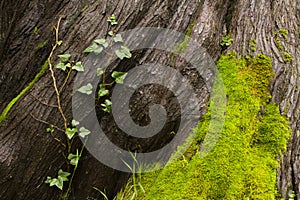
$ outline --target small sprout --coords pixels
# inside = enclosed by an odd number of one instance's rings
[[[106,99],[104,104],[101,104],[102,108],[103,106],[103,111],[110,113],[111,109],[112,102],[110,100]]]
[[[117,25],[118,23],[116,20],[116,16],[113,14],[107,19],[108,23],[109,21],[111,25]]]
[[[66,132],[68,139],[72,139],[75,134],[77,131],[77,129],[75,128],[68,128],[67,127]]]
[[[83,138],[91,133],[89,130],[84,127],[81,127],[79,130],[79,136]]]
[[[115,51],[116,55],[122,60],[124,58],[131,58],[132,55],[129,48],[126,46],[121,46],[121,48]]]
[[[104,72],[104,70],[100,68],[97,68],[97,76],[101,76]]]
[[[100,88],[98,94],[98,98],[99,98],[103,96],[105,96],[109,94],[109,90],[107,90],[104,84],[100,84]]]
[[[125,72],[121,72],[113,71],[112,75],[111,76],[115,79],[116,83],[123,84],[124,82],[124,80],[127,75],[127,73]]]
[[[52,124],[51,127],[50,125],[47,129],[46,127],[46,132],[53,133],[54,132],[54,128]]]
[[[72,70],[73,69],[79,72],[85,71],[84,70],[82,63],[83,62],[78,62],[73,66]]]
[[[67,54],[58,55],[58,56],[61,60],[63,62],[67,62],[71,56],[69,53],[65,53]]]
[[[92,94],[92,90],[93,88],[91,84],[89,83],[85,86],[80,87],[77,91],[81,93],[89,95]]]

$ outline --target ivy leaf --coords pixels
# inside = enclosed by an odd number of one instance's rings
[[[124,58],[131,58],[132,54],[130,53],[130,49],[126,46],[121,46],[121,48],[115,51],[116,55],[122,60]]]
[[[81,71],[80,72],[84,71],[84,69],[82,63],[83,62],[78,62],[74,65],[76,66],[73,66],[72,70],[73,69],[77,71]]]
[[[72,67],[71,66],[70,63],[65,64],[62,62],[58,63],[55,67],[55,68],[60,69],[64,71],[68,68]]]
[[[114,38],[114,40],[116,43],[119,42],[124,42],[121,36],[121,34],[116,34]]]
[[[124,82],[124,80],[127,75],[127,73],[125,72],[120,72],[114,71],[111,76],[115,79],[116,83],[123,84]]]
[[[108,44],[104,38],[100,38],[102,39],[97,39],[93,41],[95,43],[99,45],[101,45],[105,48],[109,47],[108,46]]]
[[[55,67],[55,68],[60,69],[64,71],[66,70],[67,66],[62,62],[58,63]]]
[[[98,94],[98,98],[101,98],[99,97],[105,96],[109,94],[109,90],[107,90],[104,84],[100,84],[100,86]]]
[[[81,127],[79,130],[79,136],[83,138],[91,133],[89,130],[84,127]]]
[[[97,76],[101,76],[104,72],[104,70],[100,68],[97,68]]]
[[[63,181],[68,181],[68,178],[67,177],[71,174],[67,172],[64,172],[61,168],[58,173],[58,177],[61,177]]]
[[[56,42],[59,47],[62,43],[62,40],[60,40]]]
[[[74,154],[70,153],[68,156],[68,160],[69,160],[71,165],[77,166],[78,164],[79,159],[78,148],[76,151],[76,154]]]
[[[58,56],[61,60],[63,62],[67,62],[71,56],[69,53],[65,53],[67,54],[58,55]]]
[[[66,132],[68,139],[72,139],[74,135],[77,131],[77,129],[75,128],[68,128],[67,127]]]
[[[113,31],[109,31],[108,34],[108,35],[113,36],[114,34],[114,32]]]
[[[93,88],[91,84],[89,83],[85,86],[80,87],[77,91],[81,92],[79,93],[88,94],[86,95],[92,94],[92,90]]]
[[[58,173],[58,177],[56,178],[52,178],[48,176],[45,182],[46,183],[50,185],[50,187],[55,186],[59,188],[61,191],[63,187],[63,182],[66,181],[68,181],[68,178],[67,177],[71,174],[67,172],[64,172],[64,171],[60,169]]]
[[[72,122],[72,126],[75,127],[80,124],[79,123],[79,122],[73,119]]]
[[[106,99],[103,105],[102,103],[101,106],[104,108],[102,110],[106,112],[110,113],[111,109],[112,102],[110,100]]]
[[[96,54],[96,55],[100,54],[103,50],[104,48],[98,44],[94,42],[93,41],[92,45],[91,45],[88,47],[82,52],[87,53],[88,53],[92,52]]]

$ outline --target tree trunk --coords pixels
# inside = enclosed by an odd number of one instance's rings
[[[63,127],[61,117],[56,106],[56,97],[49,69],[43,72],[42,67],[47,60],[55,40],[53,27],[62,16],[59,36],[63,43],[55,52],[52,63],[58,63],[57,55],[67,52],[71,53],[76,61],[82,60],[85,56],[82,52],[95,38],[106,37],[111,27],[107,21],[108,17],[115,13],[118,20],[117,31],[119,32],[137,27],[162,27],[186,33],[191,29],[191,37],[204,47],[215,61],[224,52],[236,51],[240,55],[253,55],[261,53],[271,56],[276,76],[272,84],[272,100],[280,105],[281,113],[289,117],[293,131],[287,150],[282,159],[281,167],[278,171],[278,188],[285,200],[289,192],[293,191],[300,194],[298,145],[299,141],[299,73],[299,46],[300,6],[296,0],[261,1],[249,0],[245,1],[223,0],[185,0],[95,1],[90,0],[78,1],[72,0],[44,1],[13,1],[3,0],[0,4],[0,57],[1,61],[0,68],[0,111],[4,113],[11,107],[7,115],[0,125],[0,199],[58,199],[60,194],[59,190],[44,183],[47,176],[55,177],[60,168],[67,169],[63,155],[65,149],[54,140],[50,133],[46,133],[47,123]],[[85,199],[89,197],[100,198],[101,194],[92,187],[107,191],[111,197],[125,184],[129,174],[112,169],[102,164],[85,150],[74,179],[72,198],[77,199]],[[124,136],[120,138],[113,137],[117,128],[108,122],[113,121],[113,115],[98,111],[98,118],[108,137],[126,149],[133,151],[150,151],[158,148],[172,139],[170,136],[161,135],[154,139],[145,140],[145,145],[138,149],[131,138]],[[158,51],[145,50],[134,53],[132,58],[123,62],[114,63],[111,67],[120,71],[128,70],[139,64],[154,61],[169,64],[172,56]],[[137,105],[131,116],[140,126],[149,123],[148,114],[144,108],[161,98],[170,102],[175,97],[161,89],[161,94],[155,93],[156,87],[144,88],[146,95],[155,95],[155,101],[141,100]],[[71,107],[73,82],[76,74],[72,72],[66,88],[62,91],[62,106],[70,123],[72,116]],[[201,115],[205,113],[205,103],[208,97],[203,81],[198,78],[193,86],[199,88],[198,92],[201,109]],[[169,120],[164,132],[170,132],[176,128],[177,109],[173,109],[168,115],[176,119]],[[219,45],[225,32],[233,36],[234,42],[226,49]],[[60,87],[63,83],[66,74],[56,70],[56,78]],[[176,59],[176,68],[180,70],[188,68],[188,64]],[[64,141],[64,135],[57,130],[54,135]],[[72,150],[80,147],[82,143],[78,140]],[[21,97],[11,106],[17,96]],[[289,31],[285,37],[284,30]],[[253,40],[256,44],[254,51]],[[290,61],[288,54],[293,57]],[[133,102],[140,97],[136,96]]]

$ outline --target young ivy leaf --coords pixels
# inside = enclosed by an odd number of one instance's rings
[[[78,148],[76,151],[76,154],[69,153],[71,154],[68,155],[68,159],[70,162],[70,164],[75,166],[78,165],[79,157]]]
[[[62,43],[62,40],[60,40],[56,42],[59,47]]]
[[[45,182],[46,183],[50,185],[50,187],[55,186],[59,188],[61,191],[63,187],[63,182],[66,181],[68,181],[68,178],[67,177],[71,174],[67,172],[64,172],[64,171],[60,169],[58,173],[58,177],[56,178],[52,178],[48,176]]]
[[[97,76],[101,76],[104,72],[104,70],[100,68],[97,68]]]
[[[103,97],[101,96],[105,96],[109,94],[109,90],[107,90],[104,84],[100,84],[100,87],[98,93],[98,98]]]
[[[58,56],[61,60],[63,62],[67,62],[71,56],[69,53],[65,53],[67,54],[58,55]]]
[[[104,48],[98,44],[94,42],[82,52],[87,53],[88,53],[92,52],[97,55],[98,55],[102,52]]]
[[[89,83],[85,86],[80,87],[77,91],[79,91],[81,93],[89,95],[92,94],[92,90],[93,88],[91,84]]]
[[[109,31],[108,34],[109,36],[113,36],[114,35],[114,31]]]
[[[79,130],[79,136],[83,138],[91,133],[89,130],[84,127],[81,127]]]
[[[80,124],[79,123],[79,122],[73,119],[72,122],[72,126],[75,127]]]
[[[108,44],[104,38],[100,38],[102,39],[97,39],[93,41],[95,43],[99,45],[101,45],[105,48],[109,47],[108,46]]]
[[[58,173],[58,177],[61,177],[63,181],[68,181],[68,178],[67,177],[71,174],[67,172],[64,172],[61,168]]]
[[[121,48],[115,51],[115,54],[122,60],[124,58],[131,58],[132,54],[130,53],[130,49],[126,46],[121,46]]]
[[[102,103],[101,106],[104,108],[102,110],[106,112],[110,113],[111,109],[112,102],[110,100],[106,99],[103,105]]]
[[[118,42],[124,42],[121,36],[121,34],[116,34],[114,38],[113,37],[114,41],[115,42],[117,43]]]
[[[72,70],[73,69],[79,72],[83,72],[84,70],[82,63],[83,62],[78,62],[73,66]]]
[[[50,185],[50,187],[54,186],[58,187],[61,191],[63,187],[63,180],[60,178],[52,178],[48,176],[46,181],[44,182]]]
[[[64,71],[68,68],[72,67],[71,66],[70,63],[65,64],[62,62],[58,63],[55,67],[55,68],[60,69]]]
[[[68,128],[67,127],[66,132],[68,139],[72,139],[75,134],[77,131],[77,129],[75,128]]]
[[[111,76],[115,79],[116,83],[123,84],[124,82],[124,80],[127,75],[127,73],[125,72],[121,72],[113,71],[112,75]]]

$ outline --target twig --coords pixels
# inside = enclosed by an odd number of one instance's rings
[[[48,125],[51,126],[56,129],[64,133],[64,131],[60,128],[50,123],[43,120],[39,119],[36,117],[31,113],[30,112],[30,116],[34,119],[40,122]],[[54,136],[52,132],[51,131],[51,135],[54,139],[55,140],[61,144],[65,149],[66,147],[66,146],[61,140]]]
[[[34,95],[33,94],[29,94],[36,99],[36,100],[42,104],[47,106],[52,107],[58,108],[58,106],[56,105],[52,105],[44,102]]]

